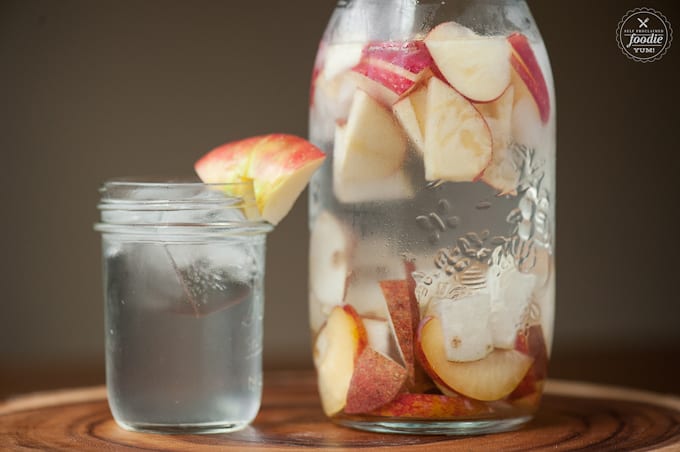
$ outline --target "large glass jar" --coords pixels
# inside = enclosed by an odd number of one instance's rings
[[[310,139],[330,156],[313,179],[310,188],[310,320],[320,396],[325,413],[336,423],[368,430],[395,432],[467,434],[511,430],[528,422],[537,409],[544,385],[553,329],[555,269],[555,102],[552,77],[546,49],[526,3],[519,0],[350,0],[338,2],[319,47],[313,75],[310,108]]]

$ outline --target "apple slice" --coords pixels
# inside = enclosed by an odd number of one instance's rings
[[[546,123],[550,116],[550,97],[547,85],[543,73],[529,42],[526,36],[520,33],[513,33],[507,39],[511,47],[511,65],[524,83],[531,94],[537,106],[542,122]]]
[[[515,70],[511,78],[515,93],[515,98],[513,103],[512,120],[512,134],[514,141],[530,148],[539,148],[545,139],[545,128],[540,117],[540,112],[536,103],[528,89]]]
[[[437,67],[448,83],[464,96],[477,102],[487,102],[498,98],[505,90],[510,82],[510,45],[504,37],[495,37],[473,36],[461,26],[457,25],[439,26],[426,36],[424,41]]]
[[[493,412],[485,403],[460,396],[449,397],[444,395],[430,394],[403,393],[398,395],[390,402],[368,414],[376,416],[408,418],[417,418],[438,419],[476,417]]]
[[[444,340],[442,344],[444,347],[447,360],[461,362],[475,361],[485,357],[493,351],[493,338],[489,328],[490,308],[490,298],[488,294],[480,293],[454,300],[444,299],[437,301],[434,309],[441,323]]]
[[[540,325],[533,325],[517,336],[516,345],[516,350],[521,352],[533,358],[534,362],[520,383],[514,391],[508,396],[508,400],[516,400],[525,398],[532,394],[541,392],[543,383],[547,376],[548,354],[545,339]]]
[[[512,137],[512,117],[514,94],[514,88],[511,84],[500,97],[493,102],[474,104],[484,118],[491,131],[493,143],[492,160],[484,171],[481,179],[486,183],[497,190],[499,195],[516,194],[516,189],[519,182],[519,170],[513,161],[511,149]]]
[[[480,176],[491,160],[493,145],[491,131],[481,115],[470,102],[453,89],[433,76],[428,83],[427,104],[425,122],[424,153],[425,176],[428,181],[441,180],[457,182],[474,181]]]
[[[195,163],[195,171],[204,183],[229,183],[237,181],[252,180],[256,204],[263,219],[275,225],[286,215],[309,181],[313,173],[324,161],[325,155],[322,151],[304,139],[295,136],[282,134],[273,134],[247,139],[221,146],[210,151]]]
[[[394,120],[390,111],[385,108],[363,91],[357,90],[354,95],[346,126],[336,139],[333,158],[333,170],[335,175],[348,182],[357,181],[364,181],[385,178],[395,173],[401,168],[406,155],[407,143],[405,136]]]
[[[351,69],[358,87],[371,95],[385,106],[391,106],[402,96],[415,86],[419,81],[428,77],[431,73],[432,58],[423,43],[418,41],[403,42],[399,41],[371,42],[362,50],[362,57],[358,64]]]
[[[349,386],[346,405],[344,409],[344,413],[351,414],[366,413],[390,402],[397,395],[404,385],[407,375],[407,369],[370,347],[366,347],[359,356]]]
[[[424,40],[435,41],[444,41],[462,38],[473,38],[478,36],[473,30],[458,23],[453,21],[445,22],[438,25],[429,32]]]
[[[343,203],[356,203],[388,201],[413,198],[416,193],[410,180],[401,169],[389,175],[382,177],[356,179],[353,174],[348,172],[341,164],[345,159],[349,149],[345,143],[346,126],[336,125],[335,146],[336,151],[333,169],[334,174],[333,181],[333,188],[336,198]]]
[[[315,82],[315,88],[313,92],[313,101],[310,110],[310,117],[320,126],[310,129],[310,139],[314,142],[331,142],[334,137],[336,122],[346,123],[355,90],[357,89],[356,84],[348,72],[344,72],[329,78],[323,70],[318,76]]]
[[[513,391],[524,377],[534,360],[529,356],[515,350],[496,350],[481,360],[466,362],[452,362],[447,359],[442,328],[440,320],[435,317],[427,317],[422,322],[419,329],[417,353],[420,361],[424,368],[436,383],[465,396],[484,401],[493,401],[502,399]]]
[[[409,384],[414,384],[415,380],[415,364],[414,345],[415,333],[418,327],[419,319],[419,308],[414,296],[413,298],[409,291],[409,283],[405,280],[385,280],[380,282],[380,286],[386,302],[390,317],[392,327],[397,340],[403,361],[408,372],[409,380]]]
[[[323,409],[327,416],[331,416],[341,411],[345,406],[352,377],[357,359],[367,345],[366,333],[360,318],[351,306],[341,306],[333,309],[326,323],[317,336],[314,347],[314,362],[317,370],[319,391]]]
[[[422,154],[424,146],[424,120],[426,112],[427,91],[426,87],[422,86],[414,90],[407,96],[397,102],[393,106],[393,112],[416,149]]]
[[[406,77],[416,80],[421,76],[432,66],[432,59],[426,47],[422,41],[379,41],[372,42],[365,46],[362,52],[363,58],[373,61],[382,61],[390,64],[394,72],[401,73]]]
[[[336,217],[329,212],[324,210],[318,214],[311,229],[309,260],[309,277],[310,291],[315,299],[321,306],[321,311],[327,314],[333,306],[339,305],[343,302],[348,274],[348,265],[352,248],[352,241],[349,233]]]
[[[266,136],[257,136],[238,141],[226,143],[213,149],[198,160],[195,164],[195,170],[203,182],[208,183],[235,183],[242,182],[247,179],[248,167],[252,151]]]

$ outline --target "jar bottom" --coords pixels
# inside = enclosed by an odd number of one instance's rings
[[[116,420],[116,423],[125,430],[144,433],[173,434],[212,434],[236,432],[242,430],[248,426],[250,422],[242,422],[187,424],[176,424],[178,425],[167,424],[128,423]]]
[[[464,421],[400,420],[386,420],[382,421],[372,420],[368,421],[341,419],[332,420],[340,425],[361,430],[373,432],[421,435],[476,435],[505,432],[519,429],[530,421],[534,416],[529,415],[514,418],[470,420]]]

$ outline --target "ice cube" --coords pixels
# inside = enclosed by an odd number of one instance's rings
[[[494,346],[499,348],[510,349],[514,348],[517,334],[526,321],[529,306],[536,281],[536,275],[527,273],[522,273],[513,267],[500,273],[489,272],[489,280],[491,300],[491,308],[490,325]]]
[[[493,340],[489,326],[490,310],[490,298],[488,294],[479,293],[454,300],[450,299],[441,299],[436,302],[435,311],[440,319],[444,336],[447,360],[463,362],[479,360],[488,355],[493,349]]]

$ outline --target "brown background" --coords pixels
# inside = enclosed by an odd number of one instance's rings
[[[64,385],[103,382],[103,318],[99,239],[91,226],[97,219],[98,184],[109,177],[125,175],[191,175],[192,161],[213,146],[229,140],[273,130],[306,135],[309,78],[317,44],[333,6],[334,0],[191,1],[0,1],[0,184],[1,227],[0,394]],[[615,43],[615,26],[628,9],[645,5],[663,11],[680,34],[680,13],[676,1],[535,1],[529,1],[552,58],[558,102],[558,307],[552,376],[607,382],[680,393],[680,254],[677,216],[680,174],[678,123],[680,42],[675,42],[663,60],[645,65],[625,59]],[[265,364],[267,368],[311,366],[306,322],[307,204],[304,196],[268,239]]]

